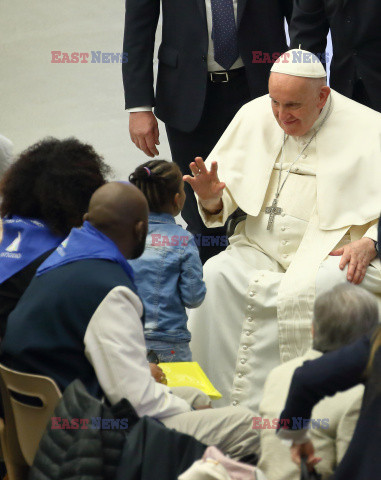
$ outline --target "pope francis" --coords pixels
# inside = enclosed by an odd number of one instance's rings
[[[237,226],[226,251],[209,260],[204,267],[207,294],[204,303],[190,315],[193,355],[223,395],[220,405],[244,405],[257,412],[265,379],[271,369],[280,363],[304,354],[311,344],[312,309],[315,295],[339,283],[349,281],[362,286],[381,298],[381,265],[376,256],[377,222],[381,209],[381,114],[344,97],[327,87],[324,67],[312,53],[301,50],[292,50],[283,54],[273,66],[269,81],[269,94],[249,102],[237,114],[204,164],[199,156],[190,166],[193,175],[184,177],[197,194],[200,212],[206,225],[212,227],[223,225],[228,217],[238,206],[247,213],[247,218]]]

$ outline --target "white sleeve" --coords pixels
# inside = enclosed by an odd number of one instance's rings
[[[375,241],[377,241],[378,237],[378,225],[377,221],[372,225],[371,225],[364,235],[364,237],[366,237],[370,238]]]
[[[226,222],[228,217],[237,209],[237,205],[231,195],[228,189],[225,187],[222,198],[223,207],[222,207],[221,211],[216,214],[210,214],[203,208],[197,195],[196,196],[198,204],[198,209],[201,217],[205,225],[209,228],[218,227],[223,226]]]
[[[133,113],[147,111],[151,112],[152,111],[152,107],[150,106],[142,106],[140,107],[134,107],[126,109],[128,111],[126,112]]]
[[[128,399],[140,416],[147,415],[158,419],[190,411],[191,407],[187,402],[171,394],[170,390],[167,386],[157,383],[152,377],[146,357],[146,349],[142,324],[140,318],[142,311],[142,305],[140,300],[132,291],[125,287],[116,287],[108,293],[95,312],[90,321],[84,338],[85,354],[95,370],[99,383],[110,402],[114,404],[123,398]]]
[[[279,439],[283,442],[288,446],[292,446],[288,444],[291,442],[296,445],[297,445],[305,443],[311,440],[311,438],[308,430],[304,429],[295,430],[285,429],[280,429],[277,433]]]

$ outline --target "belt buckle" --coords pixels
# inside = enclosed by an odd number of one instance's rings
[[[227,71],[223,72],[210,72],[210,78],[213,83],[225,83],[229,82],[229,76]],[[220,82],[215,82],[217,81],[213,80],[213,75],[225,75],[225,79]]]

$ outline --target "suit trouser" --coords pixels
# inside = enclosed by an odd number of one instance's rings
[[[244,69],[242,69],[242,73],[232,78],[227,83],[215,83],[208,79],[205,103],[201,119],[195,130],[188,132],[183,132],[166,125],[167,134],[173,161],[178,164],[184,175],[190,173],[189,165],[197,155],[206,159],[229,124],[239,109],[251,99],[248,85]],[[203,263],[209,258],[224,250],[227,245],[226,228],[224,227],[210,229],[205,226],[199,215],[196,200],[192,188],[186,183],[185,188],[187,199],[181,215],[187,223],[189,231],[196,236],[195,240],[199,246],[201,259]]]

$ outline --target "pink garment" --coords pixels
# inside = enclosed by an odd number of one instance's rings
[[[178,477],[179,480],[258,480],[256,473],[256,467],[233,460],[227,457],[219,450],[216,447],[212,446],[207,448],[201,460],[195,462],[188,470]]]

